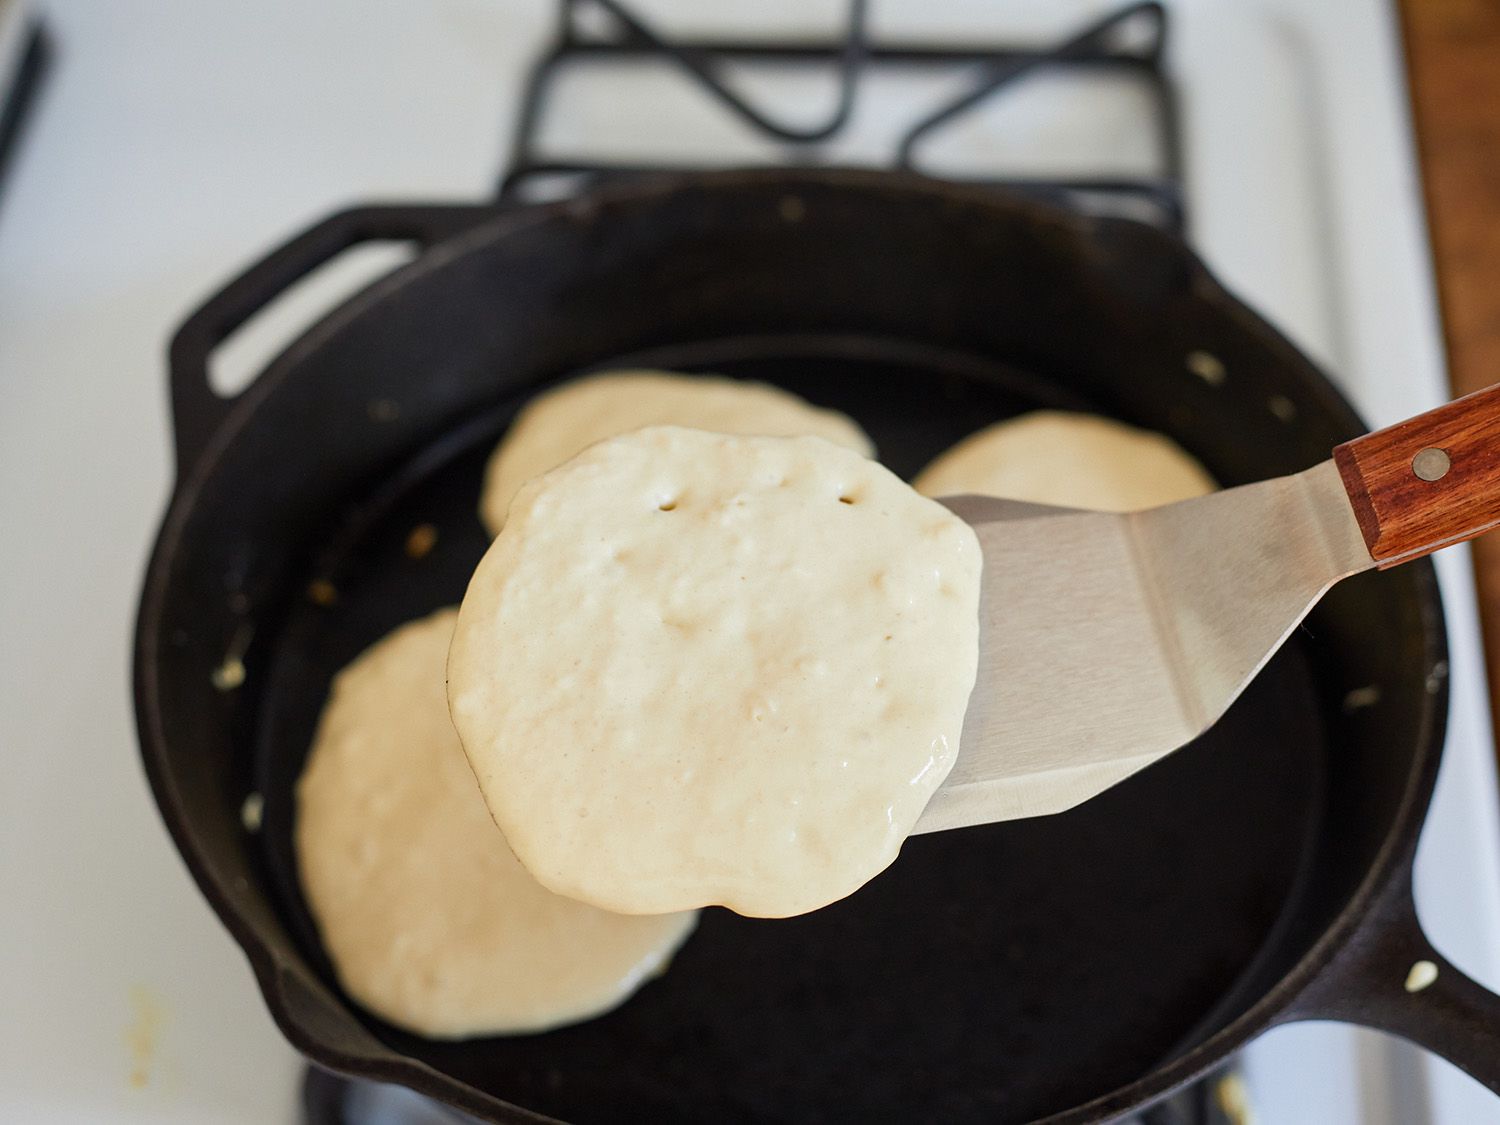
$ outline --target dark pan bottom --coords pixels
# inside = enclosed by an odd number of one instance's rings
[[[391,1046],[515,1104],[567,1120],[1013,1121],[1046,1115],[1133,1080],[1174,1053],[1179,1043],[1229,1019],[1277,967],[1256,959],[1299,888],[1322,812],[1327,746],[1313,673],[1300,641],[1292,642],[1210,735],[1082,808],[1054,817],[911,839],[891,869],[850,899],[804,918],[765,922],[711,909],[669,970],[614,1013],[577,1027],[537,1036],[435,1045],[368,1022]],[[337,597],[294,597],[274,641],[257,729],[256,784],[265,795],[264,858],[280,903],[311,960],[331,979],[296,886],[291,848],[291,792],[332,674],[398,623],[458,601],[486,540],[475,515],[481,465],[520,399],[454,429],[347,505],[343,521],[309,557],[306,582],[327,581]],[[886,464],[908,477],[954,440],[997,419],[1038,406],[1091,407],[1039,378],[970,357],[861,337],[722,340],[623,358],[601,366],[662,366],[763,378],[851,414],[871,433]],[[414,560],[404,549],[412,529],[425,523],[438,533],[431,553]]]

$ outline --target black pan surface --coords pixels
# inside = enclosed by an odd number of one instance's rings
[[[513,1103],[566,1120],[998,1121],[1036,1118],[1127,1083],[1237,1013],[1255,993],[1257,955],[1298,896],[1320,823],[1328,751],[1314,675],[1302,642],[1293,642],[1210,735],[1088,805],[1060,816],[911,839],[889,871],[848,900],[804,918],[765,922],[710,909],[667,973],[615,1012],[580,1026],[531,1037],[436,1045],[366,1021],[391,1046]],[[291,794],[333,673],[397,624],[458,601],[487,540],[475,514],[482,465],[524,393],[443,434],[333,516],[329,537],[310,554],[302,585],[319,593],[296,600],[270,649],[268,679],[256,727],[256,785],[266,796],[262,860],[303,953],[333,982],[295,883]],[[854,416],[873,436],[885,464],[908,477],[953,442],[986,424],[1031,408],[1099,409],[1056,383],[992,360],[870,337],[802,335],[706,341],[608,360],[599,367],[659,366],[764,379]],[[436,547],[420,560],[406,554],[407,535],[421,523],[437,528]]]

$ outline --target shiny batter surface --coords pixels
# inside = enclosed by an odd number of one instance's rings
[[[511,501],[522,484],[560,465],[595,442],[647,426],[668,424],[737,435],[818,436],[871,457],[874,447],[859,426],[839,412],[813,406],[796,395],[767,384],[703,375],[684,375],[652,371],[610,372],[574,380],[536,397],[523,408],[488,463],[480,505],[481,519],[493,536],[503,527]]]
[[[395,630],[337,676],[297,791],[296,849],[303,891],[341,983],[351,998],[392,1024],[432,1038],[539,1031],[590,1017],[616,1006],[662,967],[694,927],[695,914],[627,918],[555,895],[538,884],[517,861],[489,815],[449,719],[442,674],[457,612],[449,608]]]
[[[522,488],[465,596],[448,665],[452,717],[494,817],[529,870],[552,890],[622,913],[658,913],[717,903],[751,916],[785,916],[810,911],[849,894],[886,867],[954,759],[977,660],[980,550],[970,527],[871,460],[818,438],[735,437],[660,426],[597,444],[569,463]]]
[[[936,458],[914,481],[915,488],[929,497],[969,493],[1103,511],[1135,511],[1213,492],[1217,485],[1198,462],[1167,436],[1094,415],[1040,410],[991,426],[967,437]]]

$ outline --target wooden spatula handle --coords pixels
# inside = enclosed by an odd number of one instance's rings
[[[1338,446],[1332,453],[1370,553],[1382,570],[1500,526],[1500,388],[1497,384],[1405,421]]]

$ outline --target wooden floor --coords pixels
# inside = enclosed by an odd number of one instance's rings
[[[1454,394],[1463,394],[1500,381],[1500,0],[1402,0],[1399,4],[1406,44],[1415,122]],[[1475,542],[1475,558],[1493,704],[1500,717],[1500,531]]]

